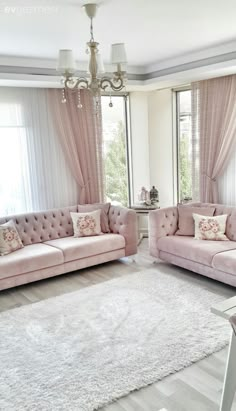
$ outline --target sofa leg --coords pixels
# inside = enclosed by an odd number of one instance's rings
[[[158,258],[157,258],[151,263],[154,264],[158,264],[163,260],[161,260]]]

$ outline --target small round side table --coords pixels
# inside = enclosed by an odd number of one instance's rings
[[[159,209],[160,208],[157,204],[157,206],[152,205],[148,206],[142,205],[134,205],[129,208],[135,211],[137,215],[138,224],[137,225],[138,245],[139,245],[143,238],[149,236],[149,232],[148,227],[141,227],[141,218],[142,216],[146,216],[148,217],[150,211]]]

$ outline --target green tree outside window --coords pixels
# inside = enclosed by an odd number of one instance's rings
[[[110,141],[106,151],[105,158],[106,191],[107,197],[110,201],[119,203],[125,206],[129,205],[128,204],[128,194],[127,171],[126,146],[126,137],[124,124],[120,121],[117,123],[117,127],[112,140]]]

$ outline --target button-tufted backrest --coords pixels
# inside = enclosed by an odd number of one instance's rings
[[[0,217],[0,225],[12,219],[14,221],[22,241],[24,245],[28,245],[47,241],[73,235],[73,229],[71,217],[69,212],[77,212],[77,206],[65,207],[67,208],[55,209],[31,213],[2,217]]]
[[[135,211],[124,207],[116,206],[111,205],[109,211],[109,223],[110,231],[115,234],[121,234],[125,239],[125,254],[128,255],[135,254],[137,251],[137,217]]]
[[[233,241],[236,241],[236,207],[223,205],[222,204],[202,203],[190,203],[187,205],[191,206],[208,207],[215,207],[215,211],[214,214],[215,216],[220,215],[227,214],[228,216],[226,226],[226,234],[229,239]]]
[[[109,210],[109,224],[111,232],[114,233],[118,234],[120,229],[120,225],[124,224],[123,217],[123,211],[126,212],[127,210],[127,209],[117,206],[111,206]]]

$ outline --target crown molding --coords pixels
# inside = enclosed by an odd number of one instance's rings
[[[172,86],[178,86],[180,81],[183,82],[196,81],[199,79],[214,77],[236,73],[236,40],[226,44],[222,44],[214,47],[183,56],[180,56],[167,61],[160,62],[147,66],[128,66],[127,71],[128,82],[127,86],[127,90],[153,90],[157,88]],[[56,61],[53,59],[45,59],[11,56],[0,56],[0,85],[10,85],[11,81],[15,84],[20,82],[31,84],[37,84],[41,88],[43,83],[45,87],[61,87],[60,78],[56,70]],[[76,74],[84,77],[87,73],[87,62],[77,62],[80,69]],[[105,65],[106,72],[109,76],[114,70],[113,65]]]
[[[49,70],[56,73],[56,67],[57,61],[54,59],[45,59],[25,57],[11,56],[6,56],[2,55],[0,58],[0,71],[2,71],[2,67],[11,67],[16,69],[19,68],[21,69],[26,68],[36,71],[38,68],[41,72]],[[143,66],[136,66],[128,65],[128,72],[137,75],[143,74]],[[79,68],[79,72],[87,72],[88,62],[82,61],[77,61],[76,63]],[[106,72],[110,73],[114,72],[114,66],[111,64],[105,64]]]
[[[145,74],[147,74],[172,67],[179,66],[185,64],[203,60],[227,54],[232,52],[236,52],[236,39],[228,42],[219,44],[214,46],[195,51],[195,52],[186,53],[186,54],[161,61],[157,61],[144,67],[143,68]]]

